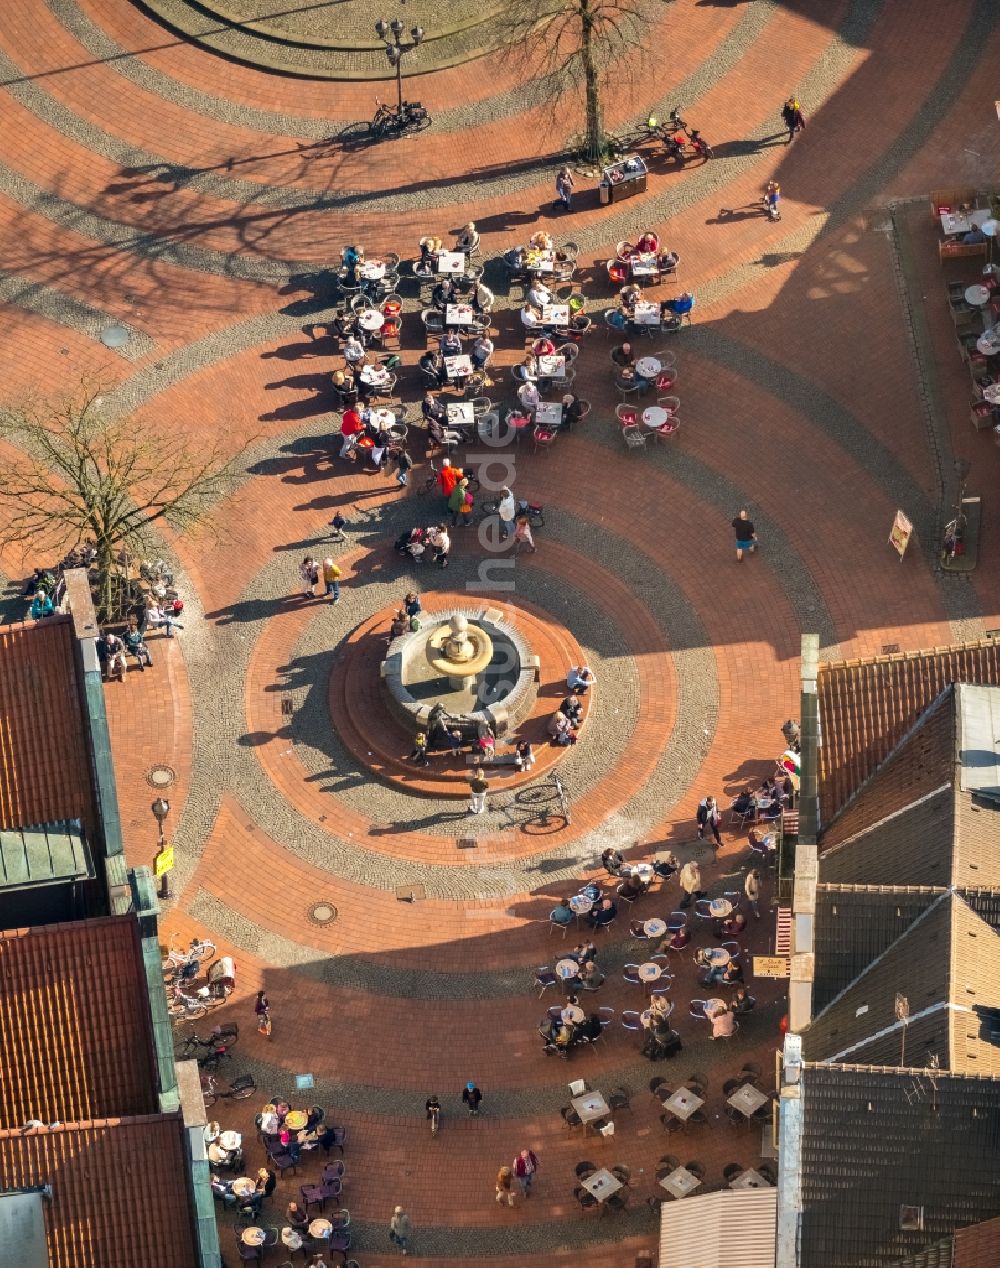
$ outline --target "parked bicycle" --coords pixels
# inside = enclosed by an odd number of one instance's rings
[[[526,515],[532,528],[543,528],[545,524],[543,504],[535,504],[521,498],[517,503],[516,516]],[[479,521],[499,513],[499,501],[484,501],[477,506]]]
[[[175,983],[168,993],[168,1014],[176,1021],[182,1019],[196,1020],[205,1015],[209,1009],[216,1007],[225,1002],[225,997],[214,994],[208,986],[200,988],[194,995],[187,995],[180,983]]]
[[[230,1023],[223,1026],[218,1026],[206,1037],[201,1036],[193,1031],[184,1038],[179,1059],[188,1059],[195,1058],[200,1066],[211,1065],[216,1068],[222,1059],[228,1057],[232,1048],[238,1040],[238,1023]]]
[[[196,966],[216,955],[216,948],[214,944],[207,940],[192,939],[187,951],[179,951],[175,949],[176,934],[171,939],[170,945],[166,956],[161,963],[161,967],[164,974],[175,975],[179,973],[186,977],[193,976],[190,972],[182,973],[182,970],[189,970],[192,965]]]
[[[376,112],[369,126],[369,133],[377,139],[391,135],[399,135],[407,131],[420,131],[430,126],[431,118],[421,103],[403,101],[401,106],[391,106],[376,99]]]
[[[254,1077],[249,1074],[243,1075],[232,1081],[228,1089],[217,1086],[214,1076],[210,1074],[202,1075],[201,1084],[205,1107],[209,1108],[220,1099],[229,1099],[240,1100],[249,1099],[256,1090],[256,1083]]]

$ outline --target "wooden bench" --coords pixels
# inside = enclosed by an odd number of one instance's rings
[[[483,755],[469,753],[466,757],[466,765],[471,766],[478,764],[485,768],[490,767],[500,768],[505,767],[513,767],[517,765],[517,756],[515,752],[499,754],[495,753],[492,757],[487,758]]]
[[[965,243],[947,240],[938,241],[939,259],[942,263],[946,259],[979,257],[986,258],[987,252],[987,243]]]

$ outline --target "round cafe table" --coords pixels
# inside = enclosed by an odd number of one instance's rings
[[[992,405],[1000,404],[1000,384],[994,384],[984,389],[983,395],[985,400]]]
[[[576,894],[570,900],[569,905],[572,911],[577,915],[583,915],[589,913],[593,908],[594,904],[592,899],[582,894]]]
[[[672,416],[672,412],[661,406],[650,406],[645,409],[642,414],[642,420],[646,426],[652,429],[656,429],[664,425],[669,422]]]
[[[988,301],[990,292],[987,288],[979,284],[975,284],[968,287],[965,291],[965,299],[970,305],[979,306],[985,305]]]
[[[384,262],[376,260],[365,262],[360,269],[360,276],[365,280],[380,280],[384,278],[386,273],[386,266]]]
[[[578,975],[580,966],[576,960],[566,957],[558,961],[555,966],[557,975],[564,980],[570,979]]]
[[[233,1192],[239,1197],[243,1198],[251,1196],[255,1191],[255,1181],[247,1177],[240,1177],[233,1181],[232,1188]]]
[[[363,329],[370,332],[374,332],[381,329],[384,322],[383,314],[379,310],[373,309],[367,309],[362,312],[358,318],[359,323]]]
[[[663,970],[660,964],[651,961],[641,964],[638,969],[638,975],[641,981],[648,983],[658,980],[662,975]]]
[[[295,1229],[290,1226],[284,1226],[281,1231],[281,1239],[283,1244],[289,1249],[294,1251],[302,1248],[303,1244],[303,1239],[300,1233]]]
[[[292,1110],[286,1115],[285,1124],[290,1130],[298,1131],[304,1129],[308,1120],[308,1116],[306,1112],[301,1110]]]
[[[732,903],[728,899],[722,898],[716,898],[711,900],[709,907],[711,916],[717,918],[723,918],[727,917],[732,913],[733,907]]]
[[[646,1009],[640,1013],[640,1022],[646,1028],[651,1028],[653,1024],[654,1020],[665,1019],[670,1017],[674,1009],[674,1005],[673,1001],[667,1001],[666,1006],[653,1010],[652,1008]]]
[[[219,1135],[218,1142],[223,1149],[229,1151],[233,1151],[241,1148],[242,1138],[240,1134],[231,1130],[227,1130]]]
[[[329,1238],[332,1232],[332,1225],[330,1221],[322,1218],[317,1218],[312,1221],[309,1226],[309,1232],[312,1237],[317,1238]]]
[[[392,428],[397,422],[395,414],[391,410],[385,409],[371,410],[371,416],[372,422],[380,429]]]
[[[642,377],[646,379],[654,379],[660,372],[662,368],[661,362],[654,357],[646,356],[639,359],[635,364],[636,371]]]
[[[729,964],[731,957],[729,952],[724,947],[714,947],[706,950],[706,956],[712,967],[723,967]]]
[[[257,1227],[249,1227],[243,1230],[241,1239],[244,1244],[250,1246],[259,1246],[263,1244],[266,1238],[266,1234],[264,1229]]]
[[[1000,353],[1000,329],[994,327],[980,336],[977,340],[977,349],[985,355],[990,356]]]
[[[381,367],[366,365],[362,370],[359,377],[362,382],[373,387],[384,386],[388,384],[391,376],[388,371]]]
[[[585,1014],[583,1009],[576,1005],[566,1005],[561,1012],[561,1018],[564,1022],[578,1024],[585,1020]]]
[[[643,929],[647,936],[651,938],[659,937],[666,933],[667,927],[666,922],[659,918],[652,918],[645,921],[643,925]]]

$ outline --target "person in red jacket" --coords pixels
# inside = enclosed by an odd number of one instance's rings
[[[358,437],[363,430],[363,424],[360,415],[352,405],[343,412],[341,428],[342,444],[339,457],[346,458],[357,442]]]
[[[514,1161],[512,1169],[514,1177],[525,1197],[530,1197],[531,1185],[539,1165],[537,1157],[531,1150],[525,1149],[520,1151]]]
[[[445,458],[442,463],[442,467],[437,477],[437,482],[446,501],[450,498],[457,484],[464,477],[461,469],[451,465],[450,459]]]

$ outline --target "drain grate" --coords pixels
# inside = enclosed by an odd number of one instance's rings
[[[324,925],[332,922],[337,919],[338,912],[336,907],[330,903],[322,902],[314,905],[308,909],[308,919],[313,923],[317,925]]]
[[[162,764],[153,766],[147,773],[145,777],[148,784],[157,789],[163,789],[169,787],[175,780],[176,774],[173,768]]]

